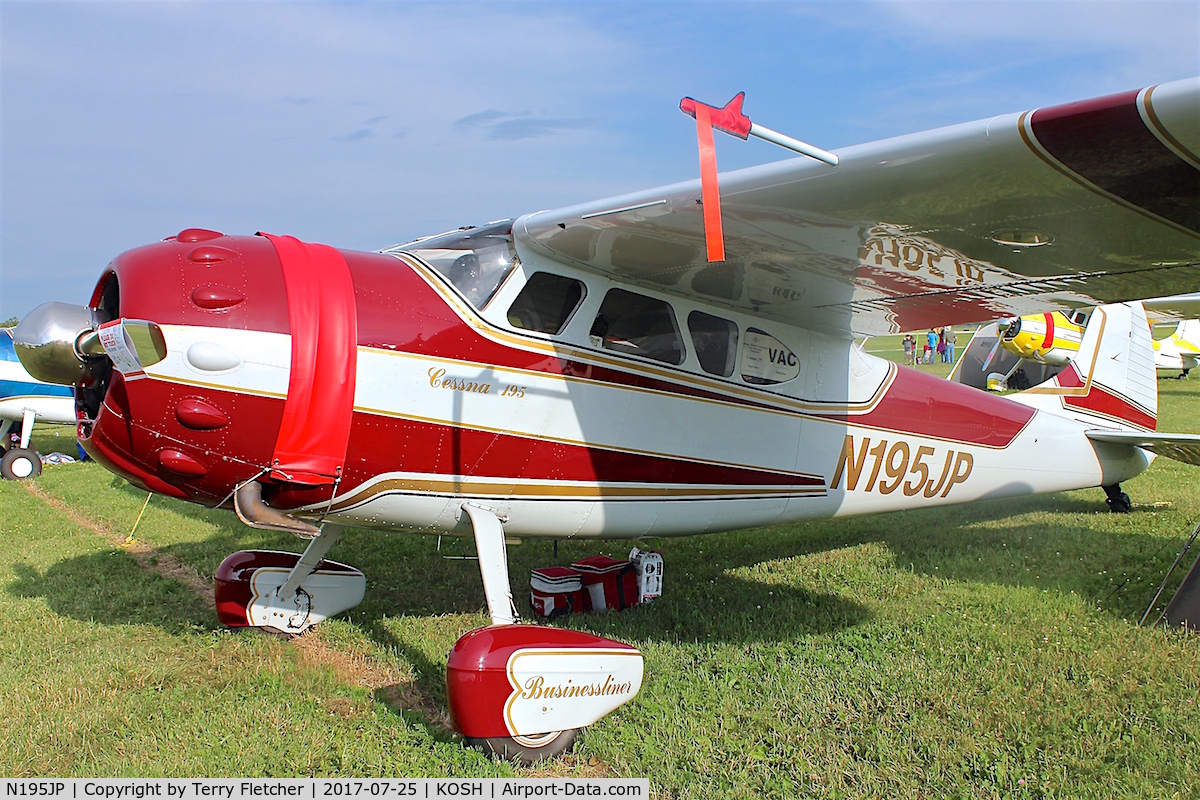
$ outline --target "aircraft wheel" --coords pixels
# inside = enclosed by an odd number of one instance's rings
[[[40,475],[42,471],[42,464],[39,456],[34,450],[12,447],[5,454],[0,462],[0,474],[3,478],[11,480],[22,480]]]
[[[1118,495],[1106,499],[1106,502],[1111,512],[1116,513],[1129,513],[1132,509],[1132,502],[1128,495],[1121,491]]]
[[[466,737],[467,745],[481,749],[488,754],[505,761],[514,761],[524,766],[530,766],[544,760],[554,758],[570,750],[577,738],[580,729],[570,729],[529,736],[476,738]]]

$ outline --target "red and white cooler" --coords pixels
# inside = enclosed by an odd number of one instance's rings
[[[637,605],[639,601],[638,580],[637,571],[628,560],[617,560],[605,555],[597,555],[574,562],[571,567],[581,575],[583,593],[584,609],[597,611],[609,609],[621,610]]]
[[[582,588],[581,573],[568,567],[551,566],[532,570],[530,579],[531,591],[531,603],[534,613],[543,618],[549,619],[569,613],[583,612],[585,606]]]

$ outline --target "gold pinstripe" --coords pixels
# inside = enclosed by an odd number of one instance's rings
[[[1200,170],[1200,157],[1193,153],[1168,131],[1159,118],[1152,105],[1151,97],[1155,87],[1150,87],[1142,94],[1142,107],[1145,113],[1145,119],[1149,122],[1148,126],[1155,135],[1172,149],[1182,158],[1196,168]]]
[[[1032,128],[1031,118],[1032,112],[1026,111],[1021,114],[1018,123],[1018,130],[1022,139],[1032,152],[1045,163],[1076,184],[1146,218],[1169,227],[1188,236],[1197,237],[1196,232],[1128,201],[1098,186],[1072,170],[1045,150],[1037,140]]]
[[[329,511],[342,511],[367,502],[383,494],[443,495],[448,497],[483,496],[498,499],[522,500],[547,498],[587,501],[621,499],[760,499],[826,495],[826,488],[822,478],[815,476],[821,485],[780,487],[776,486],[715,486],[708,488],[689,486],[627,486],[608,484],[569,484],[561,482],[530,482],[518,480],[490,482],[467,479],[388,478],[339,498],[329,507]]]

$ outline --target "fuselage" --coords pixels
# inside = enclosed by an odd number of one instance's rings
[[[842,337],[757,319],[742,312],[620,283],[518,251],[511,245],[490,264],[485,249],[469,265],[451,248],[418,245],[385,253],[342,252],[352,287],[339,302],[353,310],[353,320],[297,328],[288,317],[296,286],[285,281],[276,252],[266,239],[188,230],[170,240],[127,252],[112,262],[91,302],[103,317],[154,320],[165,336],[167,357],[130,380],[114,371],[90,373],[91,392],[81,392],[82,442],[95,458],[140,486],[208,505],[227,503],[238,483],[259,478],[273,507],[371,528],[466,533],[463,500],[484,503],[504,519],[507,535],[551,538],[670,536],[1111,484],[1139,473],[1148,462],[1139,451],[1104,452],[1089,442],[1076,421],[876,359]],[[300,392],[321,398],[344,393],[348,417],[306,416],[307,435],[349,424],[344,457],[328,481],[294,479],[271,464],[288,424],[285,405]],[[328,345],[331,324],[353,332],[353,343],[335,361],[353,368],[297,383],[296,352]]]

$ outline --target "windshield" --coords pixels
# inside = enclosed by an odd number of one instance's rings
[[[518,261],[511,237],[512,219],[490,223],[481,227],[469,227],[430,237],[387,249],[387,253],[403,252],[413,254],[432,267],[456,287],[475,308],[483,308]]]

